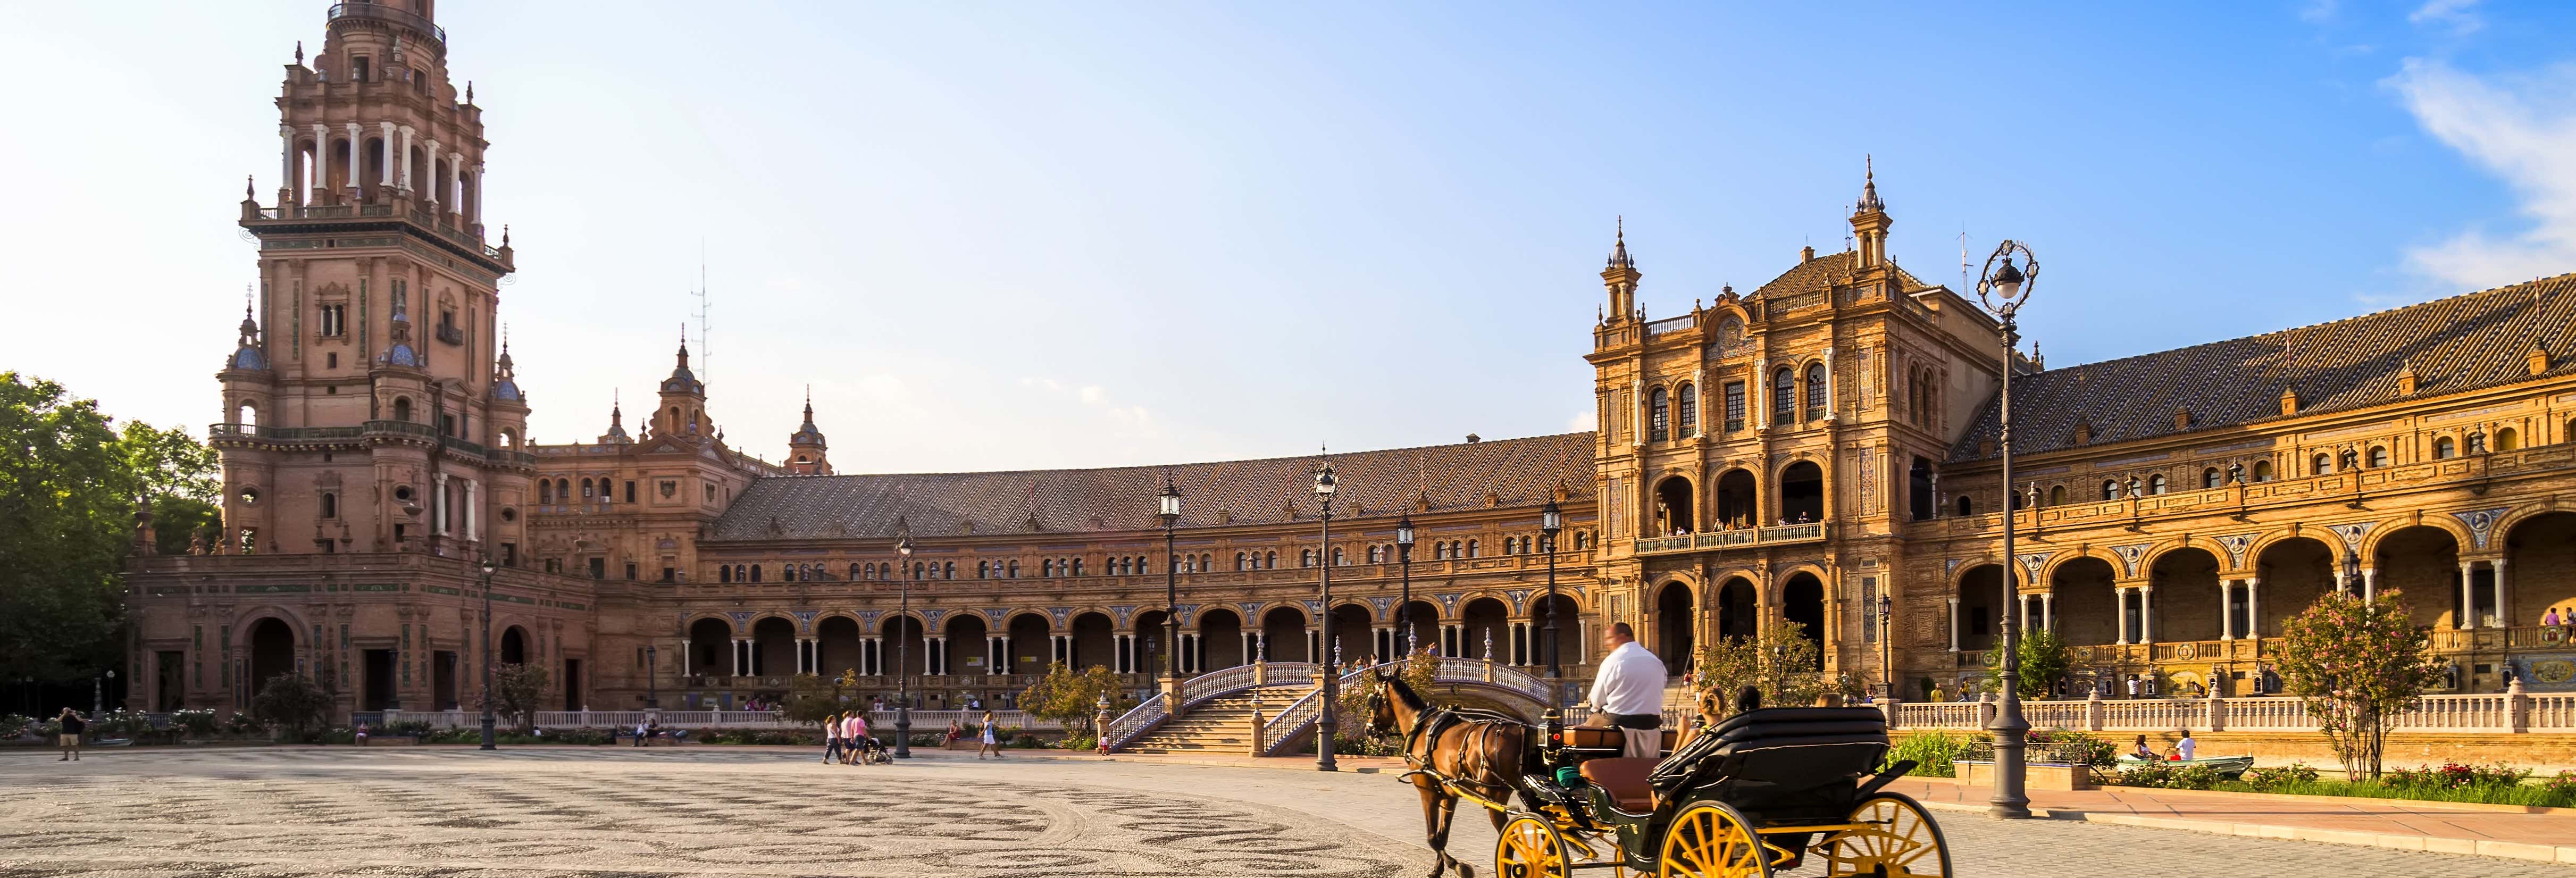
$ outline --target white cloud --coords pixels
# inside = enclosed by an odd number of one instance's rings
[[[2301,8],[2298,15],[2301,20],[2313,23],[2322,23],[2332,20],[2336,15],[2339,5],[2338,0],[2313,0]]]
[[[1096,385],[1089,385],[1080,388],[1077,392],[1077,397],[1083,402],[1096,405],[1105,401],[1106,393],[1104,389]]]
[[[2485,21],[2473,10],[2481,0],[2429,0],[2408,15],[2408,22],[2420,25],[2436,24],[2448,27],[2453,35],[2465,35],[2482,29]]]
[[[1581,432],[1597,430],[1597,413],[1589,409],[1584,409],[1575,413],[1566,422],[1567,429],[1572,432]]]
[[[2496,236],[2481,228],[2470,228],[2440,243],[2411,248],[2406,255],[2409,270],[2456,287],[2484,288],[2576,270],[2576,146],[2576,63],[2562,64],[2531,75],[2481,77],[2458,71],[2438,61],[2409,59],[2400,73],[2387,80],[2424,130],[2502,180],[2512,191],[2531,227],[2523,232]]]

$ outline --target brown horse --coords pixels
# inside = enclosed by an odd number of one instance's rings
[[[1530,726],[1484,711],[1465,712],[1428,703],[1401,680],[1371,670],[1372,689],[1367,698],[1371,732],[1380,735],[1400,735],[1404,743],[1403,755],[1412,771],[1403,776],[1421,793],[1428,843],[1437,857],[1428,878],[1437,878],[1453,866],[1461,878],[1473,878],[1473,868],[1444,850],[1462,791],[1490,802],[1507,804],[1519,788],[1516,779],[1534,757],[1530,745],[1534,731]],[[1487,809],[1498,834],[1507,821],[1503,811]],[[1455,789],[1440,783],[1445,778]]]

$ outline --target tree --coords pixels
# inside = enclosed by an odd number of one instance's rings
[[[2338,591],[2325,594],[2300,614],[2286,621],[2278,667],[2286,693],[2300,698],[2345,767],[2349,781],[2380,777],[2385,738],[2399,716],[2418,705],[2421,695],[2444,679],[2443,667],[2433,658],[2428,630],[2415,626],[2398,590],[2389,589],[2368,600]]]
[[[827,681],[815,674],[801,674],[794,678],[791,689],[793,693],[784,708],[784,716],[790,721],[819,727],[828,719],[851,709],[851,692],[857,684],[855,670],[845,670],[841,676]]]
[[[490,698],[494,713],[506,718],[514,718],[521,734],[533,730],[533,715],[550,683],[550,677],[542,666],[522,663],[501,663],[494,666]],[[482,709],[483,695],[477,692],[476,709]]]
[[[1835,687],[1819,669],[1821,649],[1800,623],[1779,619],[1764,625],[1753,638],[1727,636],[1703,648],[1697,659],[1699,690],[1704,700],[1718,704],[1721,711],[1733,712],[1737,692],[1748,684],[1759,690],[1766,706],[1805,706]]]
[[[2045,697],[2054,692],[2057,681],[2066,674],[2072,663],[2072,651],[2068,644],[2052,630],[2045,628],[2023,629],[2017,637],[2019,658],[2018,681],[2019,692],[2030,697]],[[2001,663],[2003,650],[1987,650],[1985,661],[1991,683],[1999,692],[2004,676]]]
[[[322,723],[333,706],[331,697],[310,680],[298,674],[285,673],[274,676],[262,684],[251,705],[253,718],[285,731],[289,740],[302,741],[309,728]]]
[[[1374,687],[1374,681],[1364,677],[1355,683],[1338,687],[1338,711],[1335,717],[1337,728],[1342,735],[1355,737],[1368,735],[1367,699]],[[1394,675],[1415,692],[1427,698],[1432,694],[1439,658],[1426,648],[1409,656],[1394,669]]]
[[[221,477],[219,455],[180,429],[162,430],[142,422],[127,422],[117,441],[117,452],[137,481],[140,495],[150,499],[157,554],[184,554],[197,533],[219,534],[221,530],[219,500]]]
[[[117,662],[122,560],[129,548],[139,485],[107,419],[92,400],[72,399],[61,385],[0,372],[0,470],[0,677],[59,681],[84,679]]]
[[[1023,709],[1033,715],[1062,722],[1069,727],[1075,727],[1093,718],[1100,698],[1105,695],[1109,699],[1111,713],[1115,715],[1135,706],[1135,700],[1126,696],[1116,675],[1104,666],[1096,665],[1079,673],[1060,663],[1051,666],[1048,673],[1024,692],[1019,701]]]

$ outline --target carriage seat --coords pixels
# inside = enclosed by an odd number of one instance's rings
[[[1606,750],[1614,752],[1624,751],[1625,745],[1624,730],[1614,728],[1579,726],[1568,726],[1563,729],[1565,736],[1565,746],[1581,750]],[[1670,754],[1676,742],[1678,730],[1667,728],[1661,730],[1660,750],[1665,754]]]
[[[1579,767],[1581,776],[1607,793],[1620,810],[1639,813],[1652,811],[1655,805],[1654,794],[1647,778],[1661,760],[1641,757],[1607,757],[1585,760]]]

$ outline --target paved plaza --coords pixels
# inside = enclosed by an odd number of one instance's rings
[[[995,763],[945,751],[886,767],[819,766],[812,753],[769,748],[515,748],[488,755],[467,748],[110,750],[73,765],[32,750],[0,755],[0,875],[279,876],[359,874],[378,876],[777,875],[886,876],[1416,876],[1428,870],[1416,797],[1389,773],[1328,775],[1294,770],[1023,757]],[[2199,874],[2232,876],[2576,876],[2576,866],[2060,821],[2001,823],[1973,814],[1941,812],[1962,875],[2010,877]],[[1471,863],[1490,863],[1493,834],[1482,820],[1464,821],[1452,847]]]

